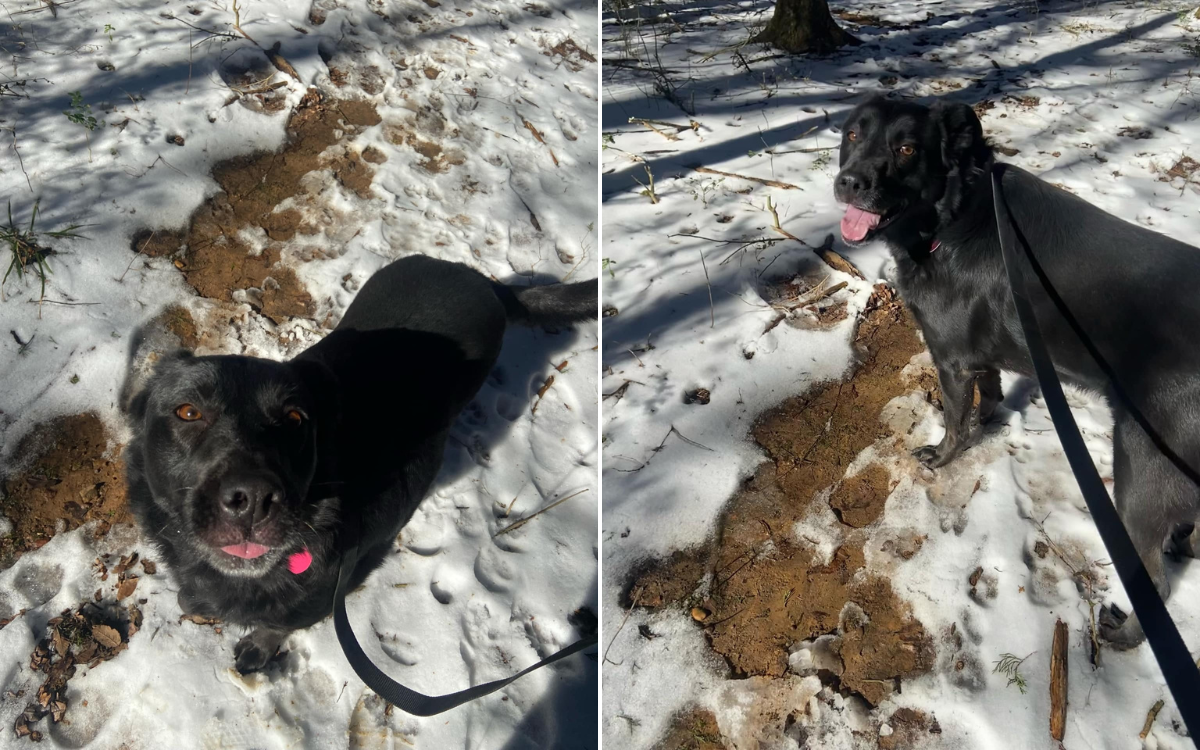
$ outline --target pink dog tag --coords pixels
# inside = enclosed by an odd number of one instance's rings
[[[304,573],[310,566],[313,559],[309,550],[305,549],[300,552],[292,554],[288,559],[288,568],[291,573],[296,574]]]

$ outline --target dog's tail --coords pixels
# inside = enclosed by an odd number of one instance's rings
[[[524,287],[494,284],[495,291],[505,308],[510,322],[531,326],[564,326],[579,322],[597,319],[598,297],[598,280],[592,280],[574,283]]]

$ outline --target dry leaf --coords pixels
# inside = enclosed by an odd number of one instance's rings
[[[108,648],[115,648],[122,644],[121,638],[119,632],[109,626],[101,624],[93,625],[92,633],[96,640],[99,644]]]
[[[117,594],[118,600],[122,600],[132,595],[137,585],[139,579],[135,577],[130,577],[121,581],[118,587]]]

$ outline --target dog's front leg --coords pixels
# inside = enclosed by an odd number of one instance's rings
[[[978,408],[975,399],[977,379],[982,375],[989,386],[993,385],[988,373],[959,366],[938,366],[938,374],[942,397],[945,428],[945,435],[939,444],[920,447],[912,453],[923,464],[932,470],[946,465],[974,443],[981,432],[977,415]]]

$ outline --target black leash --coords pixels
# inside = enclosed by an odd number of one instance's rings
[[[1014,220],[1002,195],[1000,180],[1003,165],[997,164],[991,174],[999,240],[1013,298],[1040,387],[1066,456],[1094,521],[1165,679],[1193,742],[1200,736],[1200,673],[1187,647],[1170,617],[1123,524],[1093,463],[1066,401],[1051,359],[1044,343],[1029,295],[1023,269],[1019,267],[1014,248],[1017,239]],[[1121,388],[1112,370],[1086,336],[1057,293],[1025,242],[1020,241],[1024,255],[1043,288],[1113,384],[1114,392],[1164,454],[1194,482],[1196,474],[1165,445]]]
[[[380,697],[409,714],[420,716],[433,716],[455,708],[463,704],[502,689],[524,675],[579,652],[597,643],[597,635],[592,635],[584,638],[510,677],[474,686],[470,688],[443,696],[428,696],[412,690],[396,682],[370,661],[357,640],[350,625],[345,604],[346,588],[355,564],[347,564],[347,560],[357,561],[359,551],[355,548],[346,553],[339,564],[339,580],[335,591],[334,606],[335,631],[346,658],[359,678]]]

